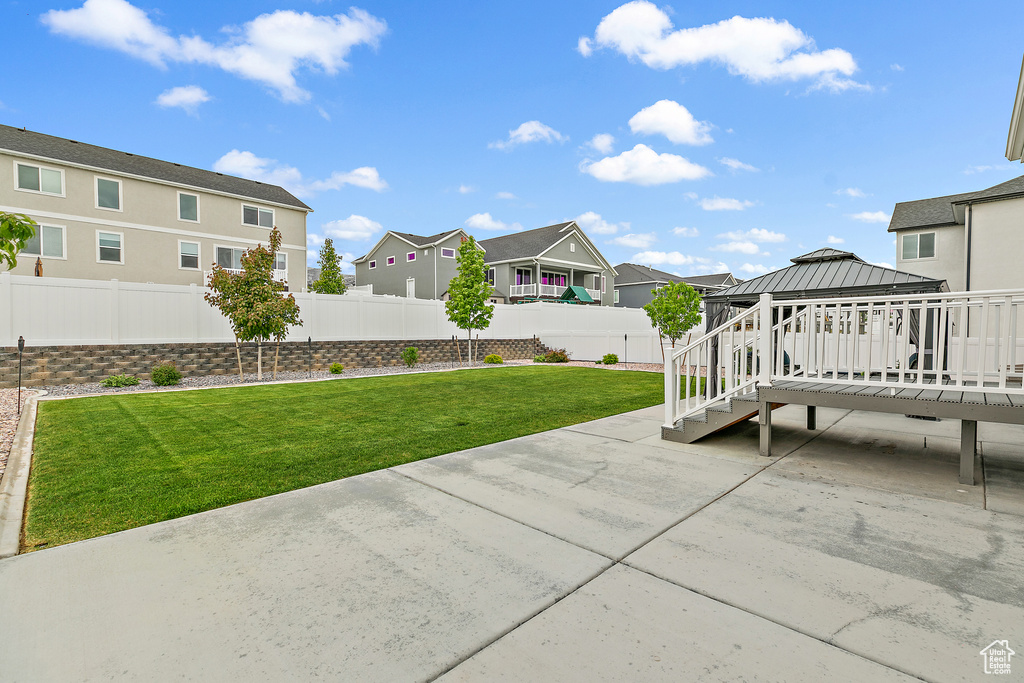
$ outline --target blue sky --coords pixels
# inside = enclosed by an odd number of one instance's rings
[[[427,235],[463,226],[480,239],[576,218],[613,264],[630,260],[685,275],[730,269],[741,278],[786,265],[789,258],[830,243],[852,251],[869,261],[894,263],[895,247],[886,229],[895,202],[981,189],[1024,173],[1002,156],[1023,52],[1016,3],[740,2],[650,4],[646,2],[363,2],[356,6],[334,1],[158,2],[151,0],[32,1],[2,4],[4,34],[18,37],[0,81],[0,122],[41,132],[285,185],[315,209],[308,221],[312,266],[319,239],[328,234],[349,258],[363,254],[388,229]]]

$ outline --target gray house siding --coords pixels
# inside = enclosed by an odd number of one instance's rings
[[[641,308],[652,300],[653,297],[652,290],[663,286],[668,283],[655,283],[639,283],[627,285],[618,285],[617,288],[619,292],[619,300],[616,305],[620,307]]]
[[[457,272],[457,258],[442,257],[440,249],[452,249],[457,252],[461,242],[462,232],[456,232],[435,245],[418,247],[390,233],[365,257],[355,263],[357,286],[373,285],[373,293],[406,297],[407,293],[407,281],[414,278],[415,298],[439,299],[448,288],[448,284]],[[395,265],[387,266],[388,257],[395,257]],[[415,252],[415,261],[409,261],[407,256]],[[375,262],[376,267],[371,269],[370,262]]]

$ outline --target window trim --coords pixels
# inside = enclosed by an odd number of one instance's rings
[[[920,232],[908,233],[901,236],[900,241],[900,260],[907,261],[929,261],[938,259],[938,247],[937,232],[933,231]],[[934,252],[932,256],[924,257],[920,257],[920,236],[928,234],[933,235],[934,243]],[[916,253],[919,255],[909,258],[904,256],[904,241],[911,236],[916,237],[917,244]]]
[[[195,271],[202,271],[202,249],[201,242],[197,241],[177,239],[178,249],[178,270]],[[197,247],[197,265],[195,268],[187,267],[181,265],[182,257],[183,256],[181,246],[184,243],[195,244]]]
[[[273,208],[266,208],[254,203],[250,204],[243,203],[240,206],[241,225],[248,227],[254,227],[268,230],[272,230],[276,225],[276,210]],[[257,223],[255,224],[246,223],[244,219],[245,207],[253,208],[257,210]],[[259,211],[269,211],[271,214],[271,226],[268,228],[259,224]]]
[[[485,281],[493,287],[495,286],[496,274],[496,269],[492,267],[488,268],[485,277]]]
[[[413,251],[406,254],[406,263],[412,263],[416,261],[417,255],[417,251]]]
[[[569,249],[570,253],[575,253],[575,243],[571,242],[569,244]]]
[[[286,251],[276,251],[275,254],[274,267],[271,269],[274,271],[283,272],[287,273],[288,269],[288,255]],[[284,257],[284,268],[282,269],[277,268],[277,259],[280,255]]]
[[[369,261],[368,268],[370,270],[376,269],[376,261],[375,259]]]
[[[387,267],[394,266],[396,263],[396,257],[394,256],[390,256],[386,257],[386,265]]]
[[[96,256],[96,261],[98,264],[121,265],[125,265],[125,246],[124,233],[97,229],[95,232]],[[116,261],[104,260],[100,258],[100,234],[113,234],[119,236],[119,243],[120,260]]]
[[[19,256],[33,256],[44,259],[53,260],[67,260],[67,226],[63,225],[37,222],[39,228],[40,246],[40,254],[33,254],[23,251],[19,252]],[[51,256],[47,256],[43,254],[44,248],[42,238],[42,227],[58,228],[61,230],[62,238],[62,252],[63,256],[59,257]]]
[[[213,250],[214,264],[218,264],[217,257],[217,250],[222,248],[235,250],[236,249],[240,249],[243,253],[249,249],[245,247],[240,247],[235,245],[223,244],[214,244]],[[232,268],[231,270],[241,270],[241,263],[239,263],[239,268],[237,269]]]
[[[615,290],[614,288],[613,303],[615,304],[619,304],[619,290],[617,287]]]
[[[13,179],[15,191],[37,194],[48,196],[66,198],[66,181],[64,169],[58,168],[32,163],[26,163],[18,158],[13,158]],[[29,188],[21,188],[18,184],[18,165],[36,168],[40,173],[39,181],[40,185],[40,190],[33,190]],[[57,194],[43,191],[42,186],[41,170],[48,170],[57,171],[61,177],[61,193]]]
[[[445,258],[456,259],[456,249],[452,248],[442,247],[440,251],[441,251],[441,257]],[[449,256],[444,253],[449,250],[451,253]]]
[[[602,274],[601,277],[601,293],[604,294],[606,293],[606,276]]]
[[[123,183],[121,179],[111,177],[96,175],[94,177],[94,209],[123,213]],[[98,184],[100,180],[104,180],[117,183],[118,189],[118,204],[119,208],[103,207],[99,205],[99,186]]]
[[[177,220],[183,222],[194,224],[199,224],[201,220],[200,198],[199,194],[177,190]],[[196,200],[196,213],[197,217],[195,220],[187,219],[181,217],[181,195],[195,196]]]

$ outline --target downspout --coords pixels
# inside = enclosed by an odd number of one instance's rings
[[[971,291],[971,270],[972,248],[972,214],[973,202],[968,202],[967,206],[966,221],[966,260],[965,291]]]

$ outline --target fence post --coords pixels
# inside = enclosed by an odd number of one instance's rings
[[[759,306],[760,321],[759,356],[758,363],[760,364],[758,386],[770,386],[771,382],[772,356],[772,298],[770,293],[765,292],[760,295]]]

